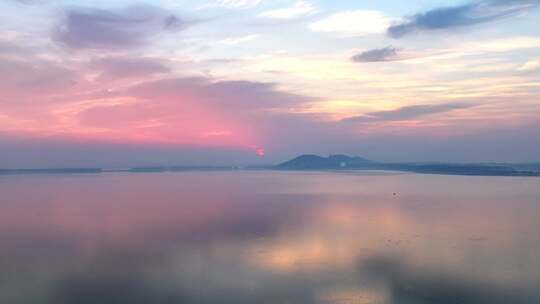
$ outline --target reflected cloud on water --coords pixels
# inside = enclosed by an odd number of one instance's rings
[[[406,262],[396,257],[384,256],[376,256],[361,262],[361,273],[372,280],[382,282],[387,289],[391,303],[401,304],[412,303],[455,304],[469,304],[488,303],[492,304],[521,303],[538,303],[540,299],[540,291],[532,286],[497,285],[490,282],[488,278],[484,281],[471,280],[470,278],[457,276],[451,273],[429,269],[416,268],[408,266]]]
[[[34,189],[32,195],[16,190],[22,183],[0,185],[10,199],[0,203],[0,303],[89,304],[262,303],[304,303],[333,304],[366,303],[400,304],[539,303],[540,295],[534,286],[540,286],[540,235],[540,224],[533,220],[540,214],[537,189],[518,180],[508,195],[492,194],[490,184],[477,184],[484,189],[469,188],[470,181],[457,178],[434,177],[428,182],[415,175],[371,176],[307,174],[293,177],[285,173],[224,173],[210,174],[148,175],[47,180],[32,178],[24,181],[22,188]],[[433,184],[426,192],[415,189],[415,185],[429,182]],[[339,185],[328,191],[323,184]]]

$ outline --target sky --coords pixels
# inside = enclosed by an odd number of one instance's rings
[[[0,168],[175,165],[262,164],[277,163],[300,154],[350,154],[381,161],[521,162],[540,162],[540,0],[477,0],[455,1],[424,0],[348,1],[322,0],[139,0],[0,0]]]

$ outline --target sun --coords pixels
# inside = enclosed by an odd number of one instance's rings
[[[256,151],[256,154],[260,157],[265,157],[266,153],[266,152],[264,148],[256,148],[255,153]]]

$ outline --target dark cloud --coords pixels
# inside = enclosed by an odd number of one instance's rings
[[[91,63],[91,67],[101,72],[100,79],[107,79],[130,78],[136,77],[149,76],[157,74],[162,74],[170,72],[169,68],[163,64],[162,60],[151,58],[139,58],[117,57],[109,57],[105,58],[102,58],[95,60]]]
[[[159,8],[148,6],[132,6],[119,11],[112,11],[101,9],[90,8],[84,9],[78,8],[69,10],[61,24],[55,30],[53,35],[55,40],[64,45],[70,48],[77,49],[122,49],[142,46],[161,33],[169,31],[176,31],[184,29],[191,24]]]
[[[374,49],[363,52],[352,57],[353,62],[375,62],[396,61],[402,59],[399,55],[400,49],[390,46],[384,48],[378,49]]]
[[[400,23],[395,24],[388,28],[388,34],[392,37],[399,38],[411,33],[422,31],[440,30],[465,27],[485,23],[507,17],[540,6],[540,1],[536,0],[486,0],[482,1],[473,2],[459,6],[435,8],[426,12],[417,14]]]
[[[349,122],[360,122],[364,123],[386,121],[400,121],[413,119],[427,115],[448,112],[459,109],[463,109],[471,107],[471,105],[462,103],[445,103],[447,104],[429,105],[419,105],[403,107],[395,110],[371,112],[361,116],[357,116],[345,119],[342,121]]]
[[[152,99],[163,97],[186,101],[190,100],[219,107],[242,109],[250,109],[271,108],[275,106],[291,106],[310,101],[314,101],[314,98],[294,94],[278,90],[275,84],[249,81],[224,81],[214,82],[206,78],[178,78],[174,79],[168,79],[145,83],[133,88],[130,93],[145,98]]]

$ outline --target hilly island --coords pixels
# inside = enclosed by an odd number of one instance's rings
[[[462,175],[479,176],[540,176],[540,166],[537,164],[501,164],[479,163],[397,163],[372,161],[361,157],[342,155],[331,155],[327,157],[323,157],[316,155],[302,155],[276,166],[275,169],[280,170],[380,170],[410,172],[428,174]]]

